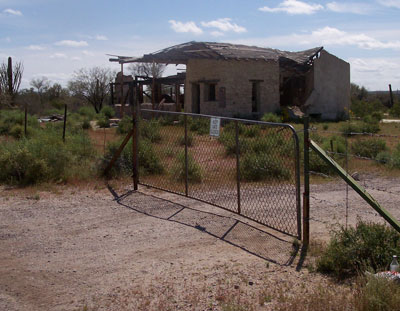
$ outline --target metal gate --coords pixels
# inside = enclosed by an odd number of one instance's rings
[[[183,195],[220,207],[297,238],[301,238],[300,188],[299,157],[299,147],[298,136],[291,125],[194,114],[142,109],[140,113],[140,119],[137,123],[139,135],[138,157],[139,169],[139,184]],[[210,123],[212,127],[210,134]]]

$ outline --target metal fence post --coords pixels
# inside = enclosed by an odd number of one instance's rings
[[[138,128],[138,106],[139,108],[138,100],[138,96],[137,92],[138,88],[137,78],[135,76],[135,83],[130,83],[129,87],[130,95],[130,101],[132,112],[133,131],[132,140],[132,157],[133,179],[134,191],[138,190],[139,176],[139,162],[138,151],[139,145],[138,141],[139,137]],[[134,91],[134,90],[136,90],[136,95]]]
[[[310,211],[309,192],[309,117],[305,115],[304,119],[304,182],[303,205],[303,243],[304,247],[308,247],[309,243],[309,216]]]
[[[236,153],[236,168],[237,174],[236,172],[237,180],[237,200],[238,210],[238,214],[241,214],[241,202],[240,183],[240,155],[239,136],[239,129],[238,122],[236,119],[235,124],[235,133]]]
[[[66,125],[67,119],[67,106],[65,103],[64,116],[63,131],[63,135],[62,137],[64,143],[65,141]]]
[[[187,138],[188,140],[187,133],[187,115],[184,115],[184,124],[185,148],[185,195],[188,196],[188,143]]]

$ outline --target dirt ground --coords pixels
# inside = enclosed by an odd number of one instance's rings
[[[183,197],[142,187],[136,193],[122,186],[58,186],[49,190],[21,190],[0,188],[0,310],[252,310],[274,310],[289,295],[305,295],[311,287],[328,286],[331,281],[313,272],[293,246],[293,239],[207,204]],[[311,186],[311,231],[313,239],[327,239],[332,225],[346,223],[345,185],[335,181]],[[381,203],[399,219],[400,179],[373,179],[361,175],[362,182]],[[375,212],[359,199],[353,191],[349,191],[348,223],[353,225],[358,219],[380,221]]]

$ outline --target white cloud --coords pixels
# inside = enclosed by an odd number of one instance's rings
[[[97,40],[103,41],[107,41],[108,39],[106,36],[102,35],[96,35],[95,38]]]
[[[95,54],[94,53],[87,50],[83,50],[82,53],[83,54],[86,56],[94,56]]]
[[[278,7],[272,8],[266,6],[259,8],[260,11],[267,12],[273,12],[271,13],[279,12],[285,12],[288,14],[294,15],[299,14],[306,14],[308,15],[313,14],[319,10],[321,10],[324,8],[321,4],[308,3],[296,0],[285,0],[279,4]]]
[[[82,61],[82,58],[80,57],[72,57],[71,60],[76,61]]]
[[[329,2],[331,3],[327,3],[326,8],[329,10],[340,13],[346,13],[363,14],[367,14],[371,12],[373,8],[369,5],[365,3],[357,3],[349,2],[343,3],[333,2]]]
[[[63,53],[55,53],[51,55],[50,54],[50,58],[55,59],[67,59],[67,55]]]
[[[340,30],[336,28],[329,27],[325,27],[312,32],[309,36],[309,40],[313,42],[320,42],[324,45],[355,45],[363,49],[391,49],[400,50],[400,41],[388,41],[384,42],[362,33],[350,33]],[[306,43],[308,38],[305,38]]]
[[[270,47],[279,46],[281,47],[298,45],[307,47],[314,46],[326,46],[330,47],[335,46],[355,46],[362,49],[372,50],[375,49],[387,49],[400,50],[400,40],[392,40],[382,41],[370,35],[362,33],[352,33],[340,30],[332,27],[327,26],[308,33],[294,33],[289,35],[279,36],[275,36],[264,38],[253,38],[238,40],[235,42],[251,45],[261,45]]]
[[[400,0],[378,0],[378,4],[379,3],[384,6],[398,8],[400,9]]]
[[[171,24],[171,28],[176,32],[181,33],[192,33],[197,35],[203,33],[203,30],[196,25],[195,22],[192,21],[184,23],[178,21],[172,20],[170,20],[169,23]]]
[[[8,8],[9,9],[4,9],[3,12],[5,14],[17,16],[21,16],[23,15],[21,11]]]
[[[400,70],[400,58],[350,58],[348,61],[350,62],[351,74],[351,80],[356,83],[364,86],[371,90],[388,90],[388,84],[396,85],[400,85],[400,76],[397,74]]]
[[[29,46],[25,48],[29,50],[38,51],[45,50],[45,47],[38,45],[29,45]]]
[[[224,35],[224,33],[219,31],[212,31],[210,34],[215,37],[225,36]]]
[[[88,46],[88,43],[85,41],[79,41],[67,40],[63,40],[55,43],[55,45],[60,46],[77,47],[83,47]]]
[[[238,33],[242,33],[247,31],[245,27],[243,27],[231,22],[232,18],[221,18],[216,20],[207,22],[201,22],[202,27],[216,28],[221,32],[225,32],[232,31]]]

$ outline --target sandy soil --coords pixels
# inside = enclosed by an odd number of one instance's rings
[[[320,275],[308,271],[299,254],[294,258],[293,238],[272,231],[218,208],[184,197],[140,187],[139,192],[133,193],[126,189],[108,189],[104,187],[60,187],[55,191],[38,191],[31,193],[0,188],[0,310],[222,310],[224,306],[240,305],[246,310],[274,310],[286,295],[304,295],[310,288],[331,282]],[[327,238],[329,228],[333,223],[345,223],[344,184],[334,182],[312,186],[312,221],[311,226],[313,238]],[[399,219],[400,215],[398,205],[400,193],[399,180],[379,179],[371,180],[364,176],[363,181],[375,196]],[[378,220],[377,215],[350,191],[349,223],[355,223],[359,217],[365,220]]]

